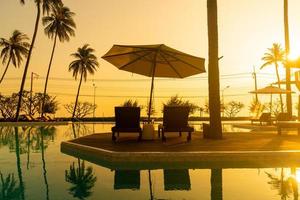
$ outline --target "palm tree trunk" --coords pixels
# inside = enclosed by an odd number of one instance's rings
[[[37,13],[35,25],[34,31],[31,44],[29,50],[27,59],[24,70],[21,84],[19,93],[19,97],[17,107],[16,113],[15,120],[18,121],[22,102],[22,94],[24,89],[27,73],[29,67],[32,51],[34,47],[35,42],[38,30],[40,18],[41,12],[41,7],[40,3],[38,3],[36,4],[37,8]]]
[[[4,72],[0,80],[0,84],[1,84],[5,76],[9,66],[11,60],[11,56],[10,56],[6,67]]]
[[[217,10],[217,0],[207,0],[208,30],[208,40],[209,56],[208,71],[209,93],[209,104],[210,124],[209,137],[216,139],[221,139],[222,137],[221,115],[220,110],[221,112],[220,105],[220,85],[219,81],[218,48],[218,33]]]
[[[75,126],[72,122],[72,127],[74,139],[76,139],[77,138],[76,133]]]
[[[77,93],[76,97],[75,106],[74,104],[74,109],[72,117],[73,121],[75,116],[78,100],[78,99],[80,91],[82,81],[83,77],[83,73],[81,73],[81,76],[79,84]]]
[[[47,89],[48,81],[49,76],[52,63],[55,50],[56,46],[57,36],[58,35],[57,32],[57,30],[55,36],[54,40],[53,47],[51,55],[49,64],[47,73],[45,83],[43,96],[42,107],[41,113],[41,117],[43,117],[44,111],[45,101]]]
[[[280,79],[280,77],[278,69],[278,64],[279,63],[275,62],[276,75],[277,77],[278,87],[281,88]],[[284,112],[283,103],[282,94],[280,94],[280,97],[281,109],[282,114]]]
[[[285,51],[287,55],[290,53],[290,48],[289,33],[289,29],[288,12],[288,0],[284,0],[284,23],[285,41]],[[287,111],[290,117],[292,116],[292,98],[291,93],[288,93],[286,97]],[[291,90],[291,85],[290,81],[291,75],[290,67],[287,65],[285,66],[286,70],[286,90]]]

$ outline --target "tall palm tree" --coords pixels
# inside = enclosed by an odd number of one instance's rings
[[[51,39],[55,39],[53,41],[53,46],[51,55],[48,67],[44,89],[44,96],[42,104],[42,110],[41,115],[42,117],[44,113],[45,99],[47,90],[48,80],[52,63],[55,50],[56,46],[57,38],[57,36],[60,42],[68,41],[70,40],[70,36],[75,36],[75,31],[76,25],[72,17],[76,14],[72,12],[71,12],[69,8],[64,6],[61,4],[62,5],[54,6],[48,16],[43,17],[42,21],[45,28],[44,30],[46,35]]]
[[[219,71],[219,66],[218,61],[219,63],[218,52],[218,27],[217,16],[218,18],[217,11],[217,0],[207,0],[208,32],[208,40],[209,56],[208,71],[209,93],[209,104],[210,122],[210,126],[209,137],[216,139],[222,139],[222,132],[220,107],[220,94]]]
[[[18,102],[16,111],[15,120],[18,121],[22,102],[22,95],[24,88],[28,70],[31,58],[32,52],[34,47],[37,34],[39,26],[39,23],[41,15],[41,11],[43,11],[43,14],[49,13],[51,6],[61,4],[61,0],[34,0],[36,7],[37,12],[36,15],[35,25],[33,33],[32,39],[28,53],[28,55],[24,69],[24,70],[20,87],[19,94]],[[20,3],[23,4],[25,3],[25,0],[20,0]]]
[[[284,0],[284,26],[285,44],[285,49],[286,55],[289,55],[290,51],[289,31],[289,27],[288,12],[288,0]],[[286,89],[290,91],[291,89],[291,73],[290,68],[287,64],[285,65],[286,71]],[[292,100],[291,93],[288,93],[286,97],[287,111],[290,116],[292,116]]]
[[[26,34],[23,33],[17,30],[15,30],[12,35],[8,40],[4,38],[0,38],[0,47],[3,48],[1,52],[0,57],[2,59],[2,63],[5,64],[6,62],[6,67],[0,80],[0,85],[3,80],[5,76],[9,66],[11,62],[16,67],[20,67],[21,62],[22,62],[24,57],[26,58],[28,54],[28,49],[30,45],[27,41],[29,40],[29,39]]]
[[[261,69],[269,65],[273,65],[274,64],[276,72],[278,87],[281,88],[279,71],[278,70],[279,62],[284,63],[285,57],[285,51],[282,49],[280,44],[274,43],[273,44],[272,48],[268,48],[268,52],[266,52],[262,58],[262,59],[264,62],[264,63],[261,67]],[[282,96],[280,93],[281,112],[284,112]]]
[[[76,111],[78,100],[79,95],[82,82],[82,80],[86,81],[88,73],[93,74],[95,73],[97,67],[99,67],[99,62],[98,64],[97,58],[94,54],[95,50],[91,48],[88,44],[86,44],[82,47],[78,48],[77,52],[70,55],[76,59],[70,63],[69,67],[69,71],[73,71],[73,78],[74,76],[76,81],[77,79],[78,74],[80,74],[80,80],[76,97],[73,114],[72,113],[72,118],[73,120],[76,112]]]

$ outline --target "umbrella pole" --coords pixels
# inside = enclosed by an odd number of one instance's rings
[[[156,67],[156,63],[154,60],[153,65],[152,79],[151,84],[150,97],[148,109],[148,123],[150,123],[151,114],[152,102],[153,96],[154,80],[155,73]]]
[[[270,111],[272,117],[272,93],[271,93],[270,106]]]

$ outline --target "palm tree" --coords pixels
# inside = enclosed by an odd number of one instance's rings
[[[281,47],[281,45],[277,43],[273,43],[273,44],[272,48],[268,48],[268,52],[266,52],[262,58],[262,59],[265,63],[261,66],[261,69],[269,65],[270,65],[274,64],[276,72],[278,87],[281,88],[279,71],[278,70],[278,66],[279,62],[284,63],[285,57],[285,52]],[[283,103],[282,96],[280,93],[281,111],[281,112],[285,112],[283,110]]]
[[[288,0],[284,0],[284,25],[285,43],[285,49],[286,55],[289,55],[290,51],[289,31],[289,27],[288,12]],[[286,71],[286,90],[291,90],[291,82],[290,84],[291,74],[290,68],[287,64],[285,65]],[[290,116],[292,116],[292,100],[291,93],[288,93],[286,97],[287,111]]]
[[[1,52],[0,57],[2,59],[2,63],[5,64],[6,62],[6,67],[2,76],[0,80],[0,85],[3,80],[5,76],[9,66],[11,62],[16,67],[20,67],[20,65],[23,59],[23,57],[27,57],[28,53],[28,49],[30,45],[27,41],[29,40],[29,39],[25,33],[24,35],[21,31],[15,30],[12,35],[8,40],[4,38],[0,38],[0,47],[2,47],[3,48]]]
[[[208,40],[209,56],[208,71],[209,93],[209,104],[210,122],[210,126],[209,137],[215,139],[222,139],[222,132],[220,107],[220,94],[219,71],[219,66],[218,61],[219,63],[218,52],[218,33],[217,10],[217,0],[207,0],[208,32]]]
[[[61,4],[62,5],[54,6],[53,8],[48,16],[43,17],[42,21],[45,28],[44,30],[46,35],[51,39],[54,39],[52,51],[48,67],[44,89],[44,96],[42,104],[42,110],[41,115],[42,117],[44,113],[45,99],[47,90],[48,80],[52,63],[55,50],[56,46],[57,38],[58,37],[60,42],[68,41],[70,40],[70,36],[75,36],[75,31],[76,25],[72,17],[76,14],[72,12],[71,12],[69,8],[64,6]]]
[[[61,4],[61,0],[34,0],[34,3],[35,1],[37,11],[36,16],[35,25],[32,39],[28,53],[28,55],[24,69],[24,70],[21,83],[19,93],[19,97],[16,112],[15,120],[18,121],[20,111],[22,102],[22,95],[24,88],[27,75],[27,73],[29,66],[32,52],[34,47],[37,34],[38,31],[40,18],[41,14],[41,9],[43,12],[43,14],[49,13],[51,6]],[[25,0],[20,0],[20,3],[23,4],[25,3]]]
[[[82,47],[78,48],[77,52],[70,55],[76,59],[70,63],[69,67],[69,71],[73,71],[73,78],[74,76],[76,81],[77,79],[78,74],[80,74],[80,80],[76,97],[73,114],[72,115],[72,119],[74,119],[75,114],[79,95],[82,82],[82,80],[86,81],[87,79],[87,75],[88,73],[93,74],[95,73],[97,67],[99,67],[99,64],[97,60],[97,57],[93,54],[95,50],[91,48],[90,48],[88,44],[86,44]]]

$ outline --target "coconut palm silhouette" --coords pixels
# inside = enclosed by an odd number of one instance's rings
[[[12,35],[9,39],[1,38],[0,39],[0,46],[2,49],[0,56],[2,60],[2,63],[6,65],[5,69],[2,75],[0,80],[0,84],[1,84],[4,78],[11,63],[12,63],[15,68],[19,67],[23,60],[23,58],[26,58],[28,54],[28,49],[30,45],[28,42],[29,39],[26,34],[23,33],[17,30],[15,30]]]
[[[45,83],[43,96],[41,117],[44,113],[45,99],[47,91],[48,81],[49,76],[56,47],[57,39],[58,38],[60,42],[68,41],[70,40],[70,36],[75,36],[75,31],[76,25],[72,17],[76,14],[72,12],[71,12],[69,8],[62,5],[63,4],[59,4],[55,6],[54,5],[50,12],[47,16],[43,17],[42,21],[45,28],[44,30],[46,35],[51,39],[55,39],[53,41],[53,46],[51,55],[48,67]]]

